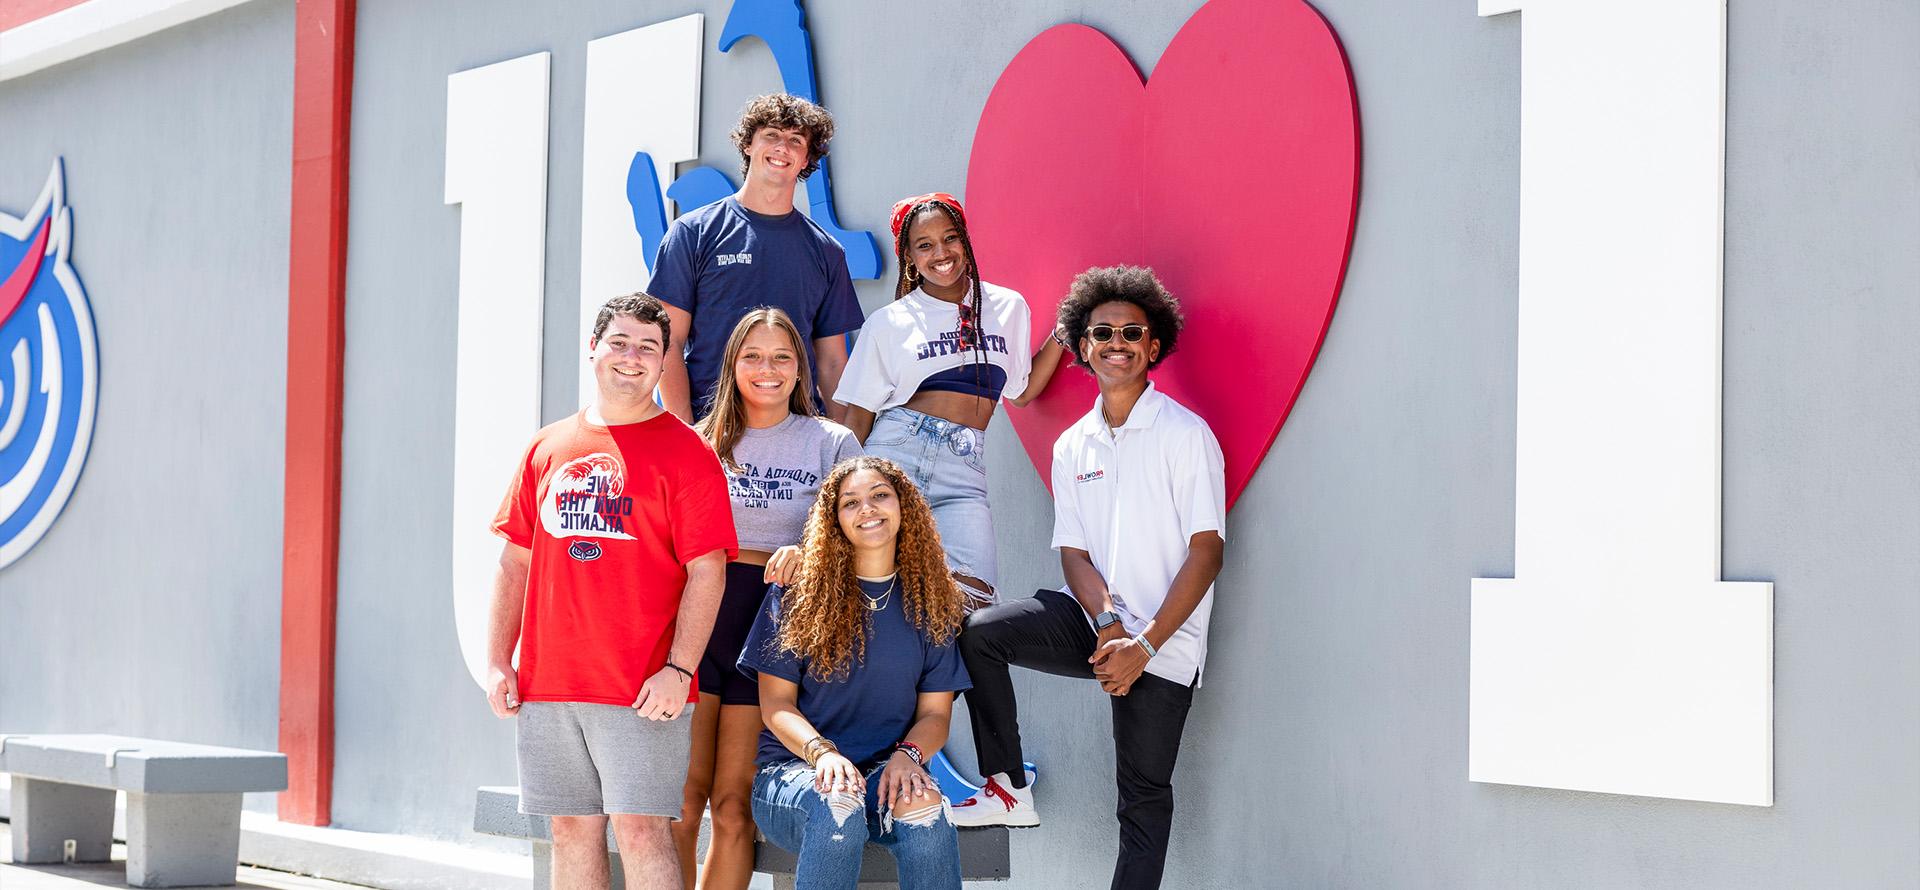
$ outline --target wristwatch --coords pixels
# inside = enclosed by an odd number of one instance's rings
[[[1103,631],[1110,626],[1120,622],[1121,617],[1116,611],[1109,609],[1098,614],[1094,617],[1093,621],[1096,631]]]

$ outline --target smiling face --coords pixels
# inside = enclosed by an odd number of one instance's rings
[[[1103,389],[1126,386],[1136,383],[1146,375],[1149,364],[1158,358],[1160,343],[1151,334],[1151,326],[1147,313],[1140,307],[1130,302],[1113,300],[1094,307],[1088,317],[1088,330],[1098,326],[1110,326],[1113,330],[1111,338],[1105,343],[1096,342],[1090,334],[1083,336],[1080,343],[1081,357],[1090,367]],[[1121,330],[1130,324],[1147,328],[1149,334],[1136,343],[1128,343]]]
[[[809,159],[808,136],[804,130],[779,128],[769,126],[756,129],[745,150],[748,164],[747,179],[763,185],[790,188],[797,184],[801,170],[807,166]]]
[[[753,327],[742,343],[734,364],[735,387],[748,410],[756,409],[785,412],[799,379],[800,355],[798,348],[785,331],[771,324],[763,324]]]
[[[632,408],[651,401],[663,367],[665,350],[660,325],[617,313],[610,320],[602,336],[591,344],[590,362],[594,369],[600,403],[604,409]]]
[[[969,270],[969,260],[961,234],[947,214],[935,207],[920,211],[908,224],[907,254],[902,260],[911,264],[924,281],[924,287],[930,293],[945,299],[950,293],[955,300],[965,291],[963,281]]]
[[[901,511],[898,493],[884,475],[872,469],[863,468],[848,474],[842,482],[837,499],[837,517],[841,529],[856,553],[890,549],[894,547],[900,527]]]

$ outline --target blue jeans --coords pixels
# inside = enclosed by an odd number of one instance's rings
[[[936,523],[949,568],[955,573],[975,578],[997,588],[997,563],[994,534],[987,496],[984,432],[902,407],[896,407],[880,412],[864,444],[865,454],[885,458],[897,463],[926,498]],[[992,604],[998,598],[977,597],[985,601],[969,603],[969,609]],[[963,591],[974,597],[973,588],[962,586]]]
[[[864,801],[842,803],[844,816],[837,819],[827,798],[814,788],[815,771],[797,759],[761,767],[753,782],[751,804],[754,820],[768,840],[797,855],[796,890],[856,890],[866,842],[879,843],[896,859],[901,890],[960,890],[962,883],[957,831],[941,809],[930,821],[911,822],[882,814],[873,793]],[[883,765],[867,775],[868,789],[876,789]]]

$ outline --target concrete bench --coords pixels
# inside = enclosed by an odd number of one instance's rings
[[[82,735],[0,735],[0,773],[12,773],[10,814],[13,862],[20,864],[110,861],[117,790],[127,792],[127,884],[138,888],[235,884],[243,793],[287,789],[287,762],[284,754],[107,735]]]
[[[478,833],[531,840],[533,848],[535,890],[547,890],[551,885],[551,837],[547,817],[520,814],[517,787],[481,787],[477,794],[474,830]],[[1002,881],[1010,878],[1010,849],[1008,828],[960,829],[960,848],[963,879],[970,881]],[[791,890],[794,886],[795,855],[761,838],[755,844],[755,872],[771,875],[778,890]],[[897,873],[894,858],[879,846],[870,843],[865,848],[859,884],[864,888],[897,887]],[[621,871],[614,841],[609,831],[608,844],[615,890],[622,886]],[[703,825],[701,847],[705,845],[706,831]]]

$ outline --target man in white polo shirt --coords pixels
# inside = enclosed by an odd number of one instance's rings
[[[1223,456],[1216,439],[1200,417],[1154,388],[1146,373],[1173,352],[1182,323],[1179,305],[1147,268],[1120,266],[1092,269],[1077,277],[1057,316],[1081,363],[1096,377],[1101,394],[1092,411],[1062,434],[1054,447],[1051,477],[1056,510],[1052,545],[1060,554],[1068,590],[1047,590],[977,612],[968,621],[959,643],[974,685],[967,697],[984,789],[952,809],[958,825],[1038,825],[1021,750],[1010,665],[1096,680],[1111,698],[1121,843],[1112,888],[1157,888],[1163,871],[1173,812],[1171,779],[1193,690],[1200,682],[1215,577],[1222,564],[1225,509]]]

